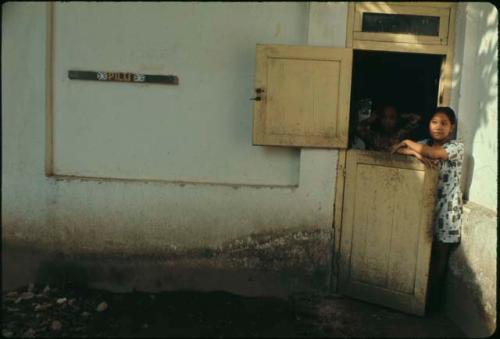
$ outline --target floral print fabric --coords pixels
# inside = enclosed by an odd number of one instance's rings
[[[462,166],[464,155],[464,148],[463,144],[454,140],[451,140],[442,145],[448,154],[448,160],[442,160],[438,161],[439,177],[437,192],[437,202],[435,211],[434,228],[434,234],[437,239],[444,243],[456,243],[460,242],[462,218],[463,209],[462,196],[460,188],[460,182]],[[432,145],[432,139],[426,139],[418,142],[423,144]]]

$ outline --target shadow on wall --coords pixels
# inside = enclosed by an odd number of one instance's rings
[[[474,176],[474,168],[475,162],[474,157],[470,154],[465,154],[464,158],[463,179],[465,182],[465,188],[463,192],[462,193],[464,202],[465,201],[469,201],[469,192],[472,185],[472,179]],[[466,149],[470,146],[469,145],[465,145]]]
[[[496,179],[497,168],[490,161],[497,145],[496,124],[498,97],[497,83],[498,63],[498,12],[494,5],[487,3],[459,3],[457,17],[463,25],[457,24],[457,37],[452,86],[453,90],[459,93],[455,103],[459,122],[459,135],[466,151],[462,175],[464,200],[468,201],[471,194],[475,200],[478,195],[478,187],[485,186],[484,192],[490,194],[495,183],[488,182]],[[487,337],[496,330],[496,251],[497,241],[496,230],[497,220],[496,211],[485,209],[473,203],[469,203],[470,212],[464,218],[462,243],[450,256],[446,290],[446,309],[451,319],[461,327],[468,336],[477,337]],[[489,167],[494,174],[485,177],[483,171]],[[493,197],[485,197],[486,202]]]
[[[498,31],[498,12],[495,6],[489,3],[465,4],[464,10],[466,17],[467,34],[465,35],[466,43],[464,47],[462,65],[456,60],[453,70],[453,79],[460,79],[451,86],[460,88],[460,102],[458,114],[464,116],[460,120],[462,126],[459,128],[464,128],[464,145],[467,153],[464,163],[464,175],[465,183],[464,194],[465,200],[469,200],[469,192],[471,188],[475,162],[473,157],[475,144],[478,132],[481,128],[491,124],[498,124],[492,120],[488,113],[497,109],[498,96],[497,85],[497,79],[498,45],[497,41]],[[495,148],[490,140],[480,147]]]
[[[484,306],[486,299],[476,274],[472,268],[470,263],[462,247],[457,247],[455,251],[451,253],[451,257],[457,258],[457,261],[461,261],[460,272],[455,272],[449,267],[446,282],[445,303],[452,309],[460,310],[461,315],[451,314],[451,318],[468,336],[477,337],[486,337],[491,335],[495,330],[494,317],[486,311]],[[469,307],[463,307],[465,303]],[[467,281],[466,285],[462,281]],[[459,294],[461,298],[457,298]]]
[[[469,210],[465,216],[464,223],[469,227],[465,227],[462,243],[451,253],[445,291],[446,312],[450,317],[470,337],[485,337],[491,335],[496,329],[496,223],[496,214],[472,202],[467,205]]]

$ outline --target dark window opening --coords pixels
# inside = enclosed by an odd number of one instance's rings
[[[367,136],[359,132],[362,122],[370,117],[379,122],[375,117],[382,111],[382,107],[390,105],[395,106],[397,113],[397,128],[403,130],[405,126],[409,132],[406,137],[417,141],[428,137],[427,128],[427,121],[437,106],[440,71],[444,56],[423,54],[367,51],[354,50],[351,95],[349,137],[349,148],[355,148],[376,149],[371,146]],[[419,118],[417,123],[409,123],[411,116]],[[382,131],[381,123],[376,126]],[[362,147],[358,147],[360,139]]]
[[[396,33],[421,35],[432,36],[439,36],[439,29],[440,17],[433,16],[411,15],[375,13],[363,13],[362,18],[362,32],[373,32]]]

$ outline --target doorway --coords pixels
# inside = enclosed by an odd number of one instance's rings
[[[432,224],[437,172],[426,168],[417,160],[412,157],[360,148],[354,141],[358,131],[358,124],[374,114],[386,105],[395,106],[401,118],[409,114],[418,116],[418,123],[414,125],[408,137],[414,140],[427,138],[427,120],[437,105],[445,55],[380,51],[354,50],[353,55],[348,147],[341,157],[339,163],[344,169],[340,185],[343,190],[336,195],[342,202],[336,210],[336,223],[343,225],[335,232],[339,237],[335,264],[338,275],[339,292],[348,296],[386,306],[413,314],[424,315],[428,272],[432,239]]]
[[[427,137],[426,123],[431,113],[437,106],[439,83],[444,56],[440,55],[409,53],[354,50],[353,60],[349,133],[349,144],[348,149],[352,147],[354,137],[356,133],[356,128],[361,119],[373,114],[383,106],[389,104],[395,106],[400,115],[411,113],[419,116],[420,120],[416,128],[412,130],[410,138],[414,140],[420,140]]]

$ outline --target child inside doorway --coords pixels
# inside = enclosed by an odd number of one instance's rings
[[[357,129],[357,134],[364,144],[366,149],[378,151],[389,151],[390,147],[398,143],[402,140],[410,137],[411,133],[418,125],[421,116],[414,114],[409,114],[401,115],[395,105],[390,103],[383,103],[375,113],[368,118],[360,122]]]
[[[437,164],[439,171],[439,178],[437,192],[437,202],[435,210],[434,227],[434,237],[429,282],[429,303],[431,308],[438,309],[442,304],[442,294],[447,265],[450,253],[460,242],[462,214],[462,195],[460,189],[461,168],[464,156],[464,147],[462,143],[450,139],[456,124],[456,114],[450,107],[438,107],[430,118],[429,127],[430,138],[417,142],[405,140],[393,146],[390,151],[414,156],[427,165],[433,166]]]

